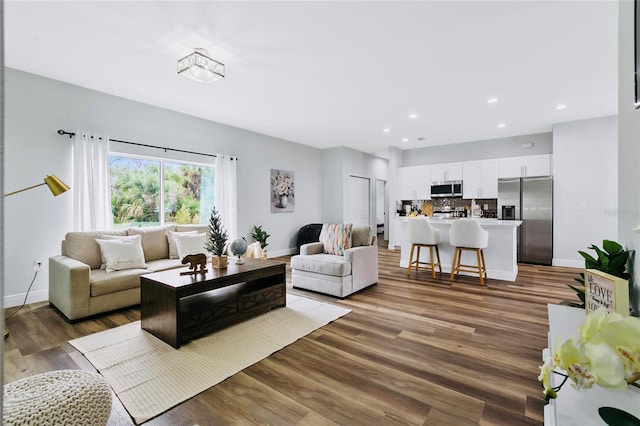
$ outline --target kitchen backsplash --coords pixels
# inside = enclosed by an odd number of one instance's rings
[[[430,204],[433,212],[444,211],[442,210],[470,207],[473,199],[455,198],[445,198],[447,197],[424,201],[402,201],[402,208],[400,212],[401,217],[406,214],[406,207],[404,206],[410,205],[413,211],[422,213],[423,202],[424,203]],[[475,199],[476,204],[483,212],[483,217],[488,218],[497,218],[497,199]]]

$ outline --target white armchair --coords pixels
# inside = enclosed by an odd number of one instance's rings
[[[326,223],[321,232],[319,242],[304,244],[300,247],[300,254],[291,258],[292,280],[293,287],[322,293],[342,298],[378,282],[378,254],[377,237],[370,226],[353,227],[351,235],[351,247],[343,250],[344,254],[340,255],[325,253],[325,246],[322,241],[326,234]]]

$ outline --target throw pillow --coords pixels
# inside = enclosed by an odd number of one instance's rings
[[[352,229],[352,247],[367,246],[371,245],[372,241],[371,228],[368,226],[354,226]]]
[[[169,255],[168,250],[169,252],[168,242],[166,236],[166,230],[175,230],[175,225],[170,225],[139,227],[127,228],[127,235],[141,235],[143,251],[145,254],[145,260],[148,261],[163,259],[167,259]]]
[[[166,232],[169,249],[169,259],[175,259],[179,258],[177,249],[175,236],[180,235],[193,234],[197,234],[199,231],[194,230],[192,231],[186,231],[182,232],[172,231],[168,231]]]
[[[328,254],[343,255],[345,250],[351,248],[352,230],[352,224],[324,224],[320,237],[324,247],[324,252]]]
[[[140,239],[141,241],[141,236],[134,236],[136,235],[130,236],[124,236],[106,235],[102,235],[95,239],[98,240],[120,240],[124,241],[129,240],[133,240]],[[101,249],[101,264],[100,269],[105,271],[106,267],[106,261]]]
[[[147,268],[145,261],[141,241],[141,236],[137,235],[128,239],[116,239],[112,240],[96,239],[100,247],[101,253],[106,262],[106,272],[109,273],[114,271],[139,268]]]
[[[204,253],[209,255],[206,250],[204,246],[205,246],[206,235],[197,233],[195,234],[175,235],[175,239],[178,256],[179,259],[183,259],[186,255],[193,254]]]

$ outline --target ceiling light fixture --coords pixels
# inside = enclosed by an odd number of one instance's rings
[[[390,132],[390,128],[385,128],[382,130],[386,133],[389,133]]]
[[[555,107],[556,110],[563,110],[567,108],[567,106],[563,104],[560,104]]]
[[[404,138],[403,137],[402,142],[408,142],[408,138]]]
[[[409,117],[410,119],[414,119],[417,118],[417,114],[413,113],[414,114],[410,114]]]
[[[177,73],[185,76],[199,82],[207,84],[225,77],[225,66],[220,62],[210,57],[205,49],[200,48],[196,48],[193,53],[179,60],[177,64]]]
[[[506,124],[502,123],[501,123],[497,125],[497,128],[505,128],[506,126]]]
[[[494,97],[487,99],[487,103],[491,104],[499,102],[498,101],[498,99]]]

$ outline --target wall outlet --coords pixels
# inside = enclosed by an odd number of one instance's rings
[[[43,271],[44,269],[44,261],[40,260],[35,260],[33,264],[33,270],[36,271]]]

